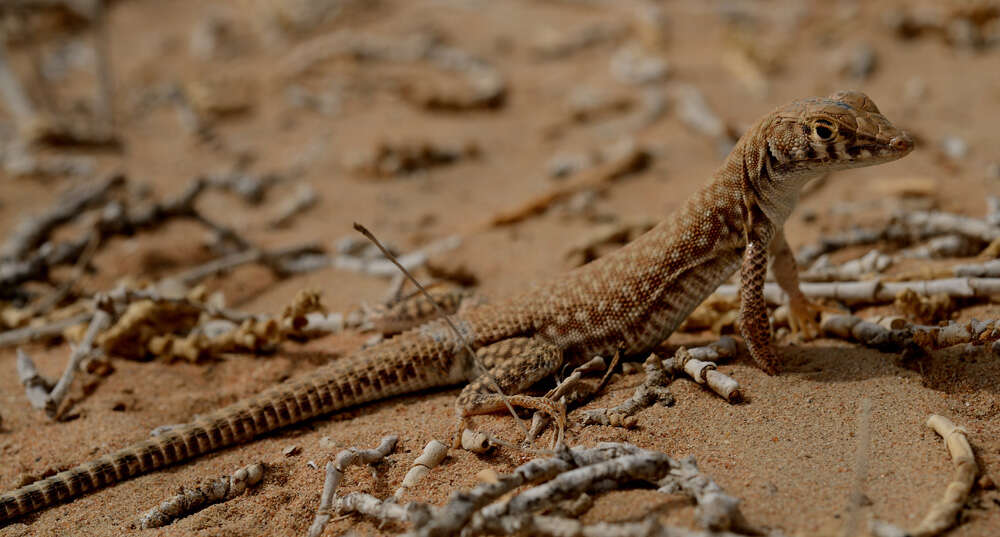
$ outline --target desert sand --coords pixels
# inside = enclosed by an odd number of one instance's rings
[[[889,165],[834,174],[807,192],[785,228],[793,249],[853,225],[877,225],[908,202],[982,218],[986,196],[1000,194],[1000,179],[990,166],[1000,162],[1000,44],[970,50],[931,33],[904,40],[887,26],[884,15],[903,2],[656,2],[666,22],[657,31],[642,2],[485,1],[461,0],[342,2],[326,17],[295,19],[273,2],[125,1],[111,3],[107,23],[120,151],[78,150],[96,162],[94,175],[39,177],[0,172],[0,235],[8,236],[20,221],[47,208],[59,193],[114,168],[162,198],[177,193],[195,176],[231,169],[240,160],[255,172],[301,170],[301,175],[277,185],[259,207],[217,191],[201,198],[198,209],[265,248],[315,241],[329,249],[359,221],[405,252],[456,233],[462,244],[431,259],[440,272],[473,275],[478,293],[498,299],[572,267],[566,255],[571,246],[609,220],[660,219],[709,178],[722,159],[718,141],[689,127],[679,115],[675,97],[687,84],[698,89],[711,109],[736,134],[774,107],[790,100],[854,87],[869,94],[888,118],[913,134],[919,145],[912,155]],[[1000,362],[996,356],[953,347],[906,365],[896,356],[830,338],[803,342],[789,335],[775,340],[786,371],[771,378],[755,367],[745,352],[719,368],[741,382],[747,400],[734,406],[685,379],[674,382],[675,405],[641,411],[636,429],[573,425],[566,440],[574,446],[621,440],[678,457],[695,455],[702,470],[741,501],[749,521],[793,535],[842,535],[854,488],[860,401],[871,400],[871,438],[861,514],[911,528],[943,491],[953,470],[942,440],[923,425],[929,413],[941,414],[966,428],[983,473],[1000,478]],[[0,535],[305,535],[319,501],[325,464],[342,447],[373,447],[386,434],[400,435],[400,446],[377,473],[351,469],[341,490],[390,495],[426,442],[435,438],[451,443],[457,387],[398,397],[309,421],[253,441],[139,477],[16,520],[0,530]],[[30,406],[15,373],[15,350],[0,349],[0,488],[10,490],[22,474],[37,476],[64,469],[144,438],[156,426],[182,422],[346,355],[370,336],[349,331],[259,356],[233,354],[198,363],[113,359],[114,373],[71,392],[73,420],[54,422]],[[432,110],[414,103],[399,88],[460,86],[462,79],[423,64],[329,60],[290,75],[307,45],[340,30],[398,39],[432,32],[448,44],[487,60],[505,80],[505,100],[492,109]],[[205,281],[208,291],[223,291],[228,305],[247,312],[278,312],[301,289],[318,289],[330,311],[347,311],[382,299],[390,279],[330,268],[280,280],[260,266],[247,266]],[[90,292],[109,288],[124,278],[154,280],[210,260],[201,226],[182,222],[103,244],[77,287]],[[547,171],[554,154],[595,152],[627,138],[650,153],[649,166],[612,182],[594,197],[578,196],[511,226],[488,227],[487,220],[562,183]],[[136,530],[135,519],[176,490],[256,461],[269,465],[263,483],[246,494],[157,530]],[[508,471],[531,456],[501,448],[481,457],[457,449],[404,499],[442,504],[451,492],[476,485],[479,470]],[[403,141],[476,148],[475,155],[412,173],[373,178],[355,163],[379,144]],[[643,490],[606,493],[583,518],[587,522],[635,520],[656,512],[667,523],[691,526],[694,507],[684,499]],[[207,97],[245,99],[238,111],[212,118],[210,138],[191,133],[172,106],[153,97],[170,83],[184,88],[221,77],[232,85]],[[1000,491],[976,487],[952,536],[1000,536]],[[14,68],[28,74],[33,49],[44,57],[65,44],[90,39],[87,28],[74,32],[55,30],[9,48]],[[640,85],[614,74],[614,58],[630,46],[666,62],[666,70]],[[320,201],[279,230],[266,225],[277,201],[301,182],[314,188]],[[62,372],[70,347],[62,342],[23,346],[50,379]],[[332,521],[324,534],[388,535],[406,529],[349,517]],[[53,90],[63,102],[93,97],[89,67],[72,72]],[[642,374],[619,375],[587,408],[611,406],[629,397]],[[553,52],[552,44],[591,27],[613,34],[567,52]],[[519,435],[509,415],[476,418],[476,425],[508,440]],[[962,305],[955,319],[998,318],[1000,305],[981,300]],[[207,51],[192,41],[212,20],[228,29]],[[709,331],[672,335],[661,351],[716,338]],[[911,260],[889,270],[898,273],[957,262]],[[870,70],[850,66],[861,46],[874,55]],[[964,141],[968,151],[957,158],[942,146],[952,137]],[[896,186],[909,181],[931,186],[904,198]],[[663,114],[642,112],[644,104],[660,95]],[[572,105],[586,99],[599,103],[588,116]],[[861,248],[836,254],[839,262],[865,253]],[[887,304],[858,313],[893,311]]]

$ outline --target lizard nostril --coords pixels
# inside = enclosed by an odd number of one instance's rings
[[[905,133],[893,138],[890,142],[890,147],[897,151],[910,151],[913,147],[913,141],[910,136]]]

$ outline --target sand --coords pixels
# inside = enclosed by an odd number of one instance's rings
[[[659,218],[675,208],[708,178],[720,161],[715,142],[686,128],[669,107],[662,118],[635,131],[616,112],[545,135],[568,117],[567,95],[585,88],[638,101],[641,89],[614,80],[608,66],[619,45],[605,42],[558,60],[539,60],[531,48],[542,31],[569,32],[594,24],[628,24],[636,13],[631,4],[566,2],[381,1],[364,8],[350,2],[341,14],[298,37],[266,37],[263,3],[130,1],[113,4],[109,22],[120,129],[127,146],[121,155],[96,154],[100,169],[119,167],[163,197],[178,192],[194,175],[228,169],[241,154],[253,156],[253,170],[284,170],[306,158],[303,179],[316,189],[322,200],[285,230],[271,230],[264,224],[275,200],[293,189],[282,185],[261,209],[220,193],[206,196],[199,208],[266,247],[316,240],[329,245],[358,221],[405,250],[457,232],[465,237],[460,248],[435,258],[436,266],[473,273],[483,295],[500,298],[570,267],[564,253],[604,216]],[[776,342],[787,372],[771,378],[755,368],[745,353],[720,369],[741,382],[748,400],[733,406],[689,381],[675,382],[676,405],[642,411],[635,429],[572,426],[567,440],[574,446],[621,440],[678,457],[695,455],[701,468],[742,501],[749,521],[794,535],[841,535],[855,481],[859,407],[864,398],[871,400],[871,442],[862,490],[870,502],[859,514],[911,527],[942,493],[952,471],[942,440],[922,424],[930,413],[942,414],[967,429],[983,471],[997,479],[1000,462],[1000,368],[996,357],[949,349],[904,368],[896,356],[826,339],[803,343],[788,337]],[[747,6],[755,49],[778,62],[765,96],[754,96],[724,65],[736,39],[720,14],[724,3],[664,2],[669,24],[661,55],[670,63],[668,79],[648,86],[668,93],[679,84],[697,85],[717,114],[739,130],[781,102],[851,87],[866,91],[888,117],[917,136],[918,151],[892,165],[835,174],[805,197],[785,228],[793,248],[852,224],[880,222],[899,202],[884,192],[893,182],[921,178],[936,186],[922,198],[935,207],[982,217],[985,195],[1000,192],[1000,180],[986,178],[987,165],[1000,159],[1000,73],[997,47],[976,53],[956,49],[933,37],[902,41],[887,30],[880,17],[892,3],[766,3]],[[132,534],[137,516],[180,488],[260,460],[269,466],[263,483],[250,493],[155,531],[163,535],[303,535],[318,504],[325,462],[341,447],[375,445],[384,434],[399,434],[401,444],[377,473],[350,470],[342,488],[389,496],[427,441],[451,439],[456,387],[399,397],[296,425],[249,443],[164,469],[19,519],[0,530],[0,536]],[[234,355],[199,364],[114,360],[115,372],[84,393],[77,385],[71,421],[54,423],[30,407],[14,373],[14,350],[0,350],[0,488],[8,490],[21,474],[39,475],[84,461],[143,438],[158,425],[183,422],[349,353],[368,336],[349,333],[286,347],[271,357]],[[289,105],[287,79],[281,74],[295,46],[340,28],[398,37],[433,28],[456,46],[493,61],[511,86],[506,104],[495,111],[429,113],[399,98],[396,85],[435,73],[428,67],[322,63],[300,84],[314,92],[330,91],[340,99],[330,115]],[[594,200],[590,218],[560,207],[505,229],[482,230],[481,222],[558,184],[546,174],[546,161],[557,152],[594,150],[630,135],[653,155],[649,169],[620,180]],[[320,289],[330,310],[343,311],[379,300],[388,283],[383,279],[330,269],[277,282],[264,268],[246,267],[207,282],[235,307],[254,312],[277,312],[301,288]],[[179,222],[154,233],[114,240],[99,252],[81,286],[101,290],[125,276],[156,278],[207,260],[198,226]],[[203,143],[183,129],[171,107],[141,108],[142,97],[161,84],[190,82],[219,71],[254,84],[250,112],[213,123],[218,143]],[[374,180],[357,175],[345,163],[382,139],[477,144],[480,157],[404,177]],[[530,457],[504,449],[484,456],[455,451],[405,498],[441,504],[453,490],[474,486],[481,469],[508,471]],[[677,497],[630,490],[605,495],[584,521],[635,520],[655,511],[667,522],[691,525],[693,506]],[[0,231],[4,235],[79,180],[16,178],[0,175]],[[211,13],[235,24],[246,44],[232,60],[201,60],[189,51],[189,36]],[[1000,535],[1000,491],[976,489],[953,536]],[[873,47],[878,63],[869,79],[855,80],[837,70],[837,59],[861,42]],[[25,346],[45,375],[57,376],[69,353],[67,344]],[[332,521],[325,535],[397,533],[405,527],[379,527],[355,517]],[[628,397],[642,376],[621,375],[587,408],[614,405]],[[518,433],[508,415],[477,418],[477,425],[512,440]],[[946,135],[967,141],[969,154],[952,162],[937,148]],[[997,318],[1000,306],[981,303],[962,311],[959,318]],[[664,346],[711,341],[712,333],[675,335]],[[78,80],[64,88],[67,94],[90,86]],[[921,98],[906,98],[919,83],[927,89]],[[286,458],[282,449],[295,445],[302,451]],[[22,63],[27,52],[16,47],[11,54]]]

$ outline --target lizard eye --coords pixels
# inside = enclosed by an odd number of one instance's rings
[[[836,133],[833,125],[825,120],[820,120],[813,124],[813,130],[816,136],[822,141],[829,141],[833,139]]]

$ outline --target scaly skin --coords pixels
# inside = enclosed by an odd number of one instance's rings
[[[792,102],[763,118],[743,136],[712,180],[658,226],[620,250],[507,301],[474,307],[455,316],[454,321],[514,405],[560,413],[554,402],[518,393],[566,365],[596,354],[646,352],[670,335],[691,311],[739,268],[741,273],[741,330],[752,358],[768,373],[777,373],[780,363],[771,347],[762,289],[770,251],[778,281],[790,296],[793,315],[800,324],[808,323],[813,309],[799,291],[794,263],[781,228],[796,202],[803,183],[829,171],[886,163],[906,155],[913,149],[913,140],[892,125],[863,93],[841,92],[826,98]],[[386,341],[173,430],[0,496],[0,523],[50,505],[181,460],[252,439],[274,429],[365,402],[433,387],[453,385],[472,379],[455,402],[460,418],[504,408],[446,323],[436,319]]]

